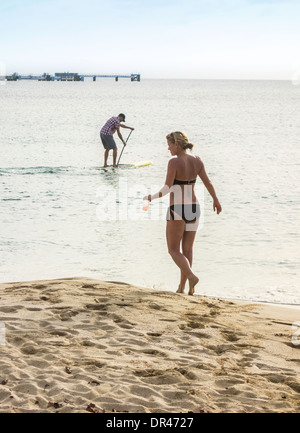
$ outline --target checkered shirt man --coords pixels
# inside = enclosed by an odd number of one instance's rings
[[[120,128],[120,122],[118,117],[111,117],[102,128],[101,130],[101,134],[108,135],[113,135],[118,128]]]

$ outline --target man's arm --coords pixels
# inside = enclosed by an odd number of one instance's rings
[[[134,128],[132,127],[121,124],[120,125],[122,128],[134,130]]]
[[[117,133],[121,141],[123,142],[124,146],[126,146],[126,143],[123,138],[119,128],[117,128]]]

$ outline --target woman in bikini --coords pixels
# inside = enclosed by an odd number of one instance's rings
[[[170,193],[170,206],[167,213],[167,220],[166,235],[168,250],[172,258],[181,271],[181,278],[177,293],[184,293],[186,282],[189,281],[189,295],[193,295],[199,279],[192,271],[193,251],[193,246],[199,222],[200,214],[200,206],[194,191],[195,184],[198,174],[213,200],[213,209],[219,214],[222,209],[213,186],[205,170],[204,165],[200,158],[189,154],[186,151],[193,148],[193,144],[189,143],[187,136],[181,132],[174,132],[167,135],[168,150],[174,158],[171,158],[168,164],[167,174],[165,184],[158,193],[144,197],[145,200],[151,201]]]

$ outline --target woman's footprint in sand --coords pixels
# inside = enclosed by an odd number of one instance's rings
[[[105,304],[96,303],[94,304],[87,304],[85,305],[86,309],[91,310],[101,311],[106,310],[108,306]]]
[[[134,326],[134,324],[133,324],[127,320],[122,318],[122,317],[115,314],[111,315],[110,314],[110,318],[112,318],[115,324],[116,323],[120,328],[127,329],[132,329]]]

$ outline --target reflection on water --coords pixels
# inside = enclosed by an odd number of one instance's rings
[[[213,296],[282,302],[300,303],[299,278],[299,184],[299,120],[295,114],[300,108],[299,87],[283,82],[246,82],[186,80],[145,80],[139,83],[107,82],[54,85],[59,83],[9,83],[1,88],[0,187],[0,210],[1,232],[0,281],[16,281],[80,275],[109,280],[121,280],[153,288],[176,291],[180,272],[168,255],[165,238],[165,220],[169,197],[152,202],[147,212],[142,211],[143,195],[157,192],[164,183],[169,155],[165,138],[169,132],[182,129],[195,145],[195,153],[202,158],[219,196],[224,211],[218,216],[213,213],[211,200],[199,180],[196,185],[201,207],[201,227],[196,236],[193,267],[200,279],[197,293]],[[141,160],[152,160],[153,165],[140,168],[103,168],[103,148],[99,138],[99,129],[109,116],[126,110],[126,118],[135,129],[122,157],[122,163],[128,164]]]

